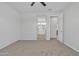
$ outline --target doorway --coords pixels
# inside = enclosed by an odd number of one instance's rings
[[[46,40],[46,27],[47,23],[46,18],[45,16],[41,16],[37,17],[37,40]]]
[[[58,35],[58,16],[50,16],[50,39],[57,39]]]
[[[56,39],[60,41],[60,42],[64,42],[63,36],[64,38],[63,32],[64,34],[63,29],[64,29],[63,26],[63,13],[60,14],[56,16],[50,16],[50,39]]]

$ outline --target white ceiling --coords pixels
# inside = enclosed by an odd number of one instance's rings
[[[45,8],[41,3],[37,2],[33,5],[35,6],[31,6],[29,5],[33,2],[5,2],[8,4],[12,7],[14,8],[21,13],[34,12],[60,12],[61,11],[69,5],[70,5],[70,2],[45,2],[47,5]]]

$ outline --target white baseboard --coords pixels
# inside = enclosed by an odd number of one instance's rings
[[[78,52],[79,52],[79,50],[76,49],[67,43],[64,42],[59,40],[62,44],[63,43],[72,49]]]
[[[76,49],[70,45],[64,42],[64,44],[76,51],[79,52],[79,50]]]
[[[0,49],[2,49],[6,47],[15,42],[19,40],[9,40],[7,41],[5,43],[5,41],[1,43],[0,44]]]

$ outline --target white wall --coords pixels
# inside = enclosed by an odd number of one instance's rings
[[[35,14],[24,14],[22,18],[22,40],[36,40],[36,18]]]
[[[14,42],[15,42],[15,41],[20,39],[20,23],[19,14],[14,10],[12,10],[14,9],[10,7],[6,4],[1,2],[0,5],[0,49]]]
[[[71,7],[64,11],[64,43],[74,49],[78,51],[79,53],[79,3],[73,3]]]

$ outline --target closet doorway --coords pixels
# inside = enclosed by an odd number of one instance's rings
[[[50,39],[57,39],[58,35],[58,16],[50,16]]]

